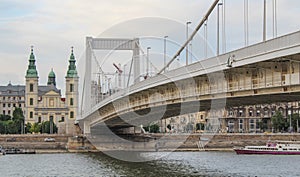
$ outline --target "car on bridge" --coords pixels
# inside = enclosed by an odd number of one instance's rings
[[[55,138],[46,138],[45,137],[44,142],[55,142]]]

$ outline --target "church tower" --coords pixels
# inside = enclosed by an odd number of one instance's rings
[[[73,52],[73,48],[72,46],[71,52],[67,74],[65,78],[66,80],[66,97],[65,104],[69,109],[67,122],[66,120],[66,133],[69,134],[74,134],[75,128],[74,126],[75,122],[78,112],[78,96],[79,98],[78,83],[79,79],[78,74],[76,68],[75,62],[76,62]]]
[[[47,85],[49,86],[54,85],[52,86],[56,86],[56,80],[55,82],[56,76],[52,68],[50,72],[48,75],[48,80]]]
[[[26,79],[25,94],[25,106],[26,104],[25,111],[25,123],[29,122],[32,123],[36,122],[36,120],[34,108],[37,107],[38,101],[38,79],[39,79],[37,70],[36,69],[35,61],[35,57],[33,53],[33,47],[31,47],[31,53],[29,59],[29,63],[25,78]]]

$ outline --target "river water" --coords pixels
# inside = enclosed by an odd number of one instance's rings
[[[282,156],[260,155],[237,155],[232,152],[174,152],[170,154],[162,152],[145,153],[141,155],[144,157],[163,157],[158,160],[142,162],[127,162],[118,160],[101,153],[97,153],[73,154],[69,153],[63,154],[44,154],[22,155],[12,155],[0,156],[0,177],[18,177],[22,176],[35,177],[50,177],[54,176],[71,177],[95,177],[103,176],[114,177],[112,176],[121,177],[129,176],[136,177],[143,177],[194,176],[214,176],[218,177],[229,176],[233,177],[240,176],[252,177],[257,176],[268,176],[272,177],[279,176],[285,177],[292,176],[300,176],[300,156]]]

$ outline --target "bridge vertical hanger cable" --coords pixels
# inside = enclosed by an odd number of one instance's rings
[[[244,0],[244,38],[245,46],[248,46],[249,44],[249,39],[248,39],[249,37],[248,33],[249,27],[248,22],[249,24],[248,19],[249,14],[248,11],[249,7],[248,6],[248,0]]]
[[[267,41],[266,40],[266,12],[267,14],[266,9],[266,0],[264,0],[263,5],[263,42]]]
[[[273,6],[273,11],[272,9],[273,13],[273,38],[276,38],[277,36],[277,0],[273,0],[272,2]]]
[[[219,0],[215,0],[213,4],[211,6],[208,11],[202,19],[198,25],[188,39],[181,47],[176,53],[173,57],[167,64],[167,65],[162,68],[158,73],[159,74],[161,74],[165,69],[167,67],[178,57],[185,48],[188,43],[192,40],[201,27],[208,18],[209,16],[212,12],[216,6],[218,4]]]
[[[223,0],[223,9],[222,14],[223,12],[222,17],[223,17],[222,20],[222,52],[223,54],[226,53],[226,34],[225,30],[226,30],[225,26],[226,22],[225,19],[226,21],[225,14],[226,16],[225,11],[225,6],[226,8],[225,0]]]

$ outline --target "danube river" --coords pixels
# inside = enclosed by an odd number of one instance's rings
[[[12,155],[0,156],[0,177],[18,177],[22,176],[35,177],[50,177],[54,176],[71,177],[81,176],[84,177],[93,177],[106,176],[110,177],[117,176],[147,177],[190,176],[211,176],[215,177],[228,176],[234,177],[239,176],[259,176],[268,176],[272,177],[279,176],[285,177],[292,176],[300,176],[300,156],[278,156],[256,155],[237,155],[232,152],[175,152],[170,154],[157,152],[159,153],[146,153],[141,155],[145,157],[150,156],[162,157],[161,159],[153,161],[139,162],[137,163],[120,161],[100,153],[73,154],[69,153],[63,154],[46,154],[24,155]]]

